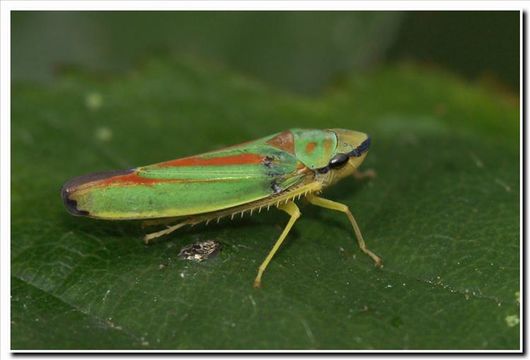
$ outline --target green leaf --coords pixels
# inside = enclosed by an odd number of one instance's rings
[[[50,87],[13,86],[12,99],[12,349],[519,349],[519,136],[517,99],[463,82],[446,73],[409,66],[385,69],[351,78],[320,99],[296,97],[203,64],[173,63],[153,60],[128,76],[98,79],[89,74],[68,74]],[[369,132],[373,144],[363,168],[376,170],[377,178],[367,181],[343,180],[323,195],[351,206],[369,247],[384,259],[385,267],[377,270],[370,259],[359,251],[345,215],[301,204],[303,215],[264,275],[262,289],[251,288],[257,270],[288,218],[277,210],[236,221],[181,230],[152,245],[144,245],[141,238],[146,231],[137,222],[109,222],[73,217],[65,212],[58,192],[67,179],[85,173],[137,166],[185,156],[257,138],[292,127],[347,128]],[[183,245],[214,238],[224,246],[219,256],[198,264],[176,257]]]

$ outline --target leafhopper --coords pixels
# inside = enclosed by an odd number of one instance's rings
[[[374,260],[376,266],[382,266],[381,258],[367,248],[358,225],[348,206],[319,196],[323,189],[350,175],[354,175],[366,156],[370,145],[370,138],[364,133],[342,129],[292,129],[256,140],[206,153],[131,169],[91,174],[72,179],[63,186],[61,193],[66,209],[73,215],[110,220],[145,220],[152,223],[167,224],[163,230],[145,235],[145,242],[167,235],[184,226],[217,221],[227,217],[231,219],[260,212],[271,207],[275,207],[287,213],[291,218],[259,269],[253,285],[259,288],[264,271],[301,214],[295,200],[305,197],[310,204],[346,214],[353,228],[360,249]]]

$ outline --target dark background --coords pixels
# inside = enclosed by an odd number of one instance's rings
[[[340,83],[345,74],[365,71],[384,64],[412,62],[444,68],[473,81],[481,81],[517,93],[519,88],[519,12],[513,12],[63,12],[15,12],[12,17],[12,75],[14,81],[52,81],[57,73],[66,66],[73,66],[110,73],[128,71],[149,58],[162,56],[198,58],[246,74],[268,84],[300,93],[317,94]]]

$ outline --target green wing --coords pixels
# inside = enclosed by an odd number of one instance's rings
[[[281,192],[301,182],[304,176],[299,170],[305,167],[292,154],[267,144],[265,139],[196,156],[161,163],[118,173],[91,175],[75,179],[67,187],[67,199],[74,208],[77,214],[106,219],[142,219],[184,216],[221,210],[262,199]]]

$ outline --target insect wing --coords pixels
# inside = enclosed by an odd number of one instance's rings
[[[63,197],[70,211],[75,214],[107,219],[143,219],[184,216],[221,210],[262,199],[283,191],[301,182],[304,176],[300,170],[304,167],[293,155],[280,149],[264,144],[262,140],[235,147],[228,148],[196,156],[169,161],[118,173],[89,175],[75,179],[63,187]]]

